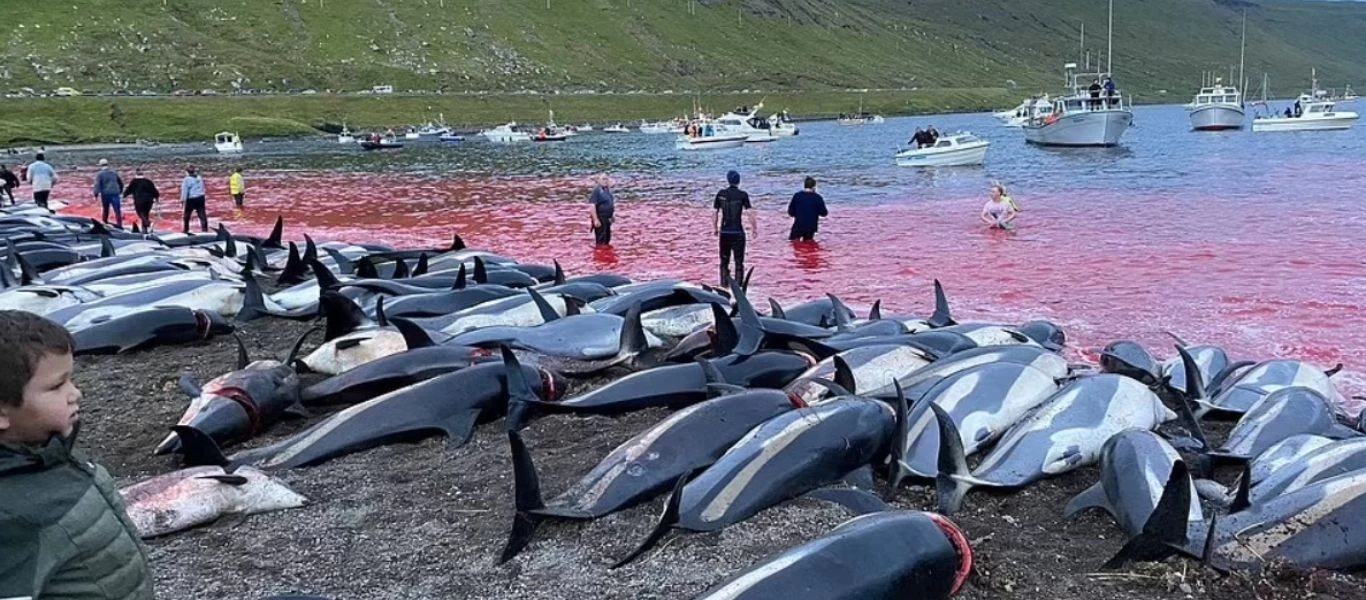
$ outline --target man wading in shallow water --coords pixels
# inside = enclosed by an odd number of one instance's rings
[[[743,282],[746,237],[742,222],[744,211],[752,208],[748,194],[739,188],[740,174],[733,170],[727,173],[728,187],[718,192],[714,201],[715,214],[714,231],[719,238],[720,260],[720,282],[722,287],[729,287],[731,280],[729,269],[732,256],[735,262],[735,281]],[[757,221],[755,213],[751,211],[747,214],[751,232],[757,237]]]
[[[605,174],[600,174],[595,179],[596,185],[590,196],[590,216],[596,246],[606,246],[611,244],[611,228],[614,218],[614,197],[611,191],[611,181]]]

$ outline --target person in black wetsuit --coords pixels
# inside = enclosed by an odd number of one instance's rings
[[[720,282],[722,287],[729,287],[731,280],[729,268],[733,256],[735,264],[735,281],[743,282],[746,237],[743,225],[744,210],[749,209],[748,218],[751,232],[757,237],[757,220],[747,193],[739,188],[740,174],[732,169],[727,175],[728,187],[718,192],[714,201],[715,216],[714,223],[714,230],[719,239],[720,261]]]
[[[815,192],[816,180],[811,177],[806,177],[804,183],[804,189],[793,196],[789,204],[788,215],[794,219],[789,238],[790,241],[812,241],[818,229],[819,218],[828,216],[828,211],[822,196]]]

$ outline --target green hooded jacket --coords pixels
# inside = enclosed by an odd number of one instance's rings
[[[109,472],[73,450],[75,434],[66,439],[54,436],[45,447],[37,448],[0,444],[0,598],[47,600],[145,600],[154,598],[147,556]]]

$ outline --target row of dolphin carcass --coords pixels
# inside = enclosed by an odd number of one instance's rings
[[[517,478],[517,514],[503,561],[522,550],[545,518],[591,519],[669,494],[661,525],[628,561],[673,530],[715,531],[799,495],[839,502],[864,517],[718,586],[711,597],[767,597],[813,579],[824,582],[818,597],[881,597],[911,577],[941,598],[960,587],[971,565],[971,551],[955,526],[939,514],[893,511],[870,493],[871,467],[887,468],[894,489],[906,477],[935,479],[942,513],[951,515],[971,486],[1017,487],[1099,461],[1102,481],[1066,508],[1107,508],[1132,539],[1113,563],[1186,552],[1222,568],[1282,557],[1307,566],[1350,568],[1363,564],[1364,541],[1350,535],[1366,500],[1365,449],[1354,433],[1335,418],[1340,399],[1326,372],[1295,360],[1233,365],[1217,347],[1191,347],[1187,358],[1159,365],[1139,346],[1121,341],[1106,348],[1100,375],[1078,372],[1056,353],[1065,341],[1060,329],[1042,321],[1016,327],[955,323],[936,284],[936,311],[929,319],[874,314],[859,320],[834,297],[759,316],[738,287],[729,293],[674,281],[635,283],[607,274],[566,280],[558,271],[467,249],[408,251],[334,244],[281,248],[280,228],[265,240],[217,234],[155,241],[96,234],[100,242],[69,240],[69,248],[102,248],[106,257],[42,270],[19,264],[25,284],[2,293],[61,299],[71,305],[48,311],[88,340],[88,352],[178,341],[165,335],[171,305],[192,315],[184,323],[200,337],[227,323],[213,314],[299,318],[325,313],[324,344],[296,361],[302,338],[287,361],[250,361],[243,351],[239,369],[200,386],[184,381],[195,400],[157,452],[180,452],[195,467],[127,489],[131,513],[148,536],[169,533],[225,512],[282,509],[304,501],[257,469],[304,467],[381,444],[439,434],[463,444],[478,423],[506,415]],[[568,491],[546,502],[518,430],[530,419],[553,413],[613,414],[652,407],[676,408],[674,415],[624,443]],[[1151,431],[1183,412],[1186,433],[1176,446],[1194,452],[1201,473],[1218,461],[1249,464],[1236,494],[1201,479],[1198,489],[1234,511],[1207,524],[1185,466],[1172,444]],[[297,405],[353,405],[280,443],[226,457],[218,449],[261,432]],[[112,283],[183,276],[184,266],[128,273],[136,261],[182,260],[190,252],[211,275],[170,295],[162,284],[110,294]],[[1196,418],[1243,415],[1223,446],[1206,443]],[[635,371],[582,395],[564,399],[565,377],[594,376]],[[315,276],[265,297],[244,265],[258,272],[278,270],[282,285]],[[819,577],[820,570],[851,559],[870,566],[867,578]],[[333,375],[302,390],[294,367]],[[62,243],[45,216],[23,220],[47,231],[40,241]],[[73,234],[90,236],[79,220],[52,219]],[[82,298],[76,288],[100,286],[107,292]],[[13,256],[26,249],[5,230]],[[985,454],[972,472],[965,458]],[[195,289],[230,287],[237,295]]]

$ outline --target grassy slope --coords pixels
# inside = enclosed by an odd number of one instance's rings
[[[1089,49],[1104,49],[1105,0],[699,0],[690,15],[687,0],[549,0],[482,0],[80,0],[26,3],[0,31],[0,89],[74,87],[85,89],[230,89],[234,83],[254,89],[358,89],[385,82],[403,89],[446,89],[453,92],[532,90],[822,90],[864,88],[992,88],[988,93],[940,92],[869,97],[870,107],[892,112],[1000,104],[1004,88],[1017,84],[1010,96],[1058,87],[1061,62],[1076,58],[1078,25],[1087,23]],[[25,102],[0,101],[0,141],[67,141],[124,137],[193,138],[227,127],[274,135],[346,118],[360,126],[413,122],[445,111],[448,120],[467,123],[540,119],[546,108],[556,108],[562,121],[623,115],[656,117],[683,111],[690,102],[682,95],[589,100],[574,98],[305,99],[240,101],[80,100],[38,108]],[[1237,59],[1239,9],[1207,0],[1120,0],[1116,7],[1116,71],[1122,85],[1141,98],[1163,88],[1182,99],[1206,68],[1223,71]],[[1269,71],[1274,92],[1284,96],[1306,86],[1310,66],[1317,66],[1326,86],[1359,83],[1366,71],[1366,4],[1268,0],[1249,6],[1248,77],[1255,81]],[[804,96],[783,103],[797,111],[832,112],[854,108],[852,97]],[[233,117],[259,117],[283,121],[231,123]]]

